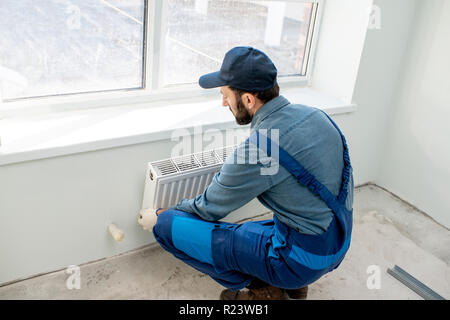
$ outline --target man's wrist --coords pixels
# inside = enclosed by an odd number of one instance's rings
[[[157,216],[162,212],[166,211],[167,210],[169,209],[165,208],[157,208],[155,212]]]

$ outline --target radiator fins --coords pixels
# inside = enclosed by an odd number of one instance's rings
[[[158,176],[165,176],[177,173],[188,171],[193,169],[204,168],[213,165],[220,164],[224,163],[228,155],[232,153],[237,146],[229,146],[231,147],[226,147],[193,154],[161,160],[148,163],[153,168],[153,172]]]
[[[148,167],[143,200],[143,208],[166,208],[176,204],[184,198],[191,199],[204,192],[211,182],[215,174],[220,170],[228,155],[232,154],[236,146],[229,146],[192,154],[150,162]]]

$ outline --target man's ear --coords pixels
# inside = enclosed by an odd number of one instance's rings
[[[253,95],[249,93],[244,93],[241,98],[246,107],[250,110],[252,110],[256,105],[256,97]]]

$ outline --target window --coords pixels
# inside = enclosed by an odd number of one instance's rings
[[[1,94],[3,100],[65,94],[137,88],[143,88],[144,32],[145,0],[0,0],[0,42]]]
[[[310,1],[297,0],[283,1],[200,0],[0,0],[0,98],[5,102],[41,97],[52,97],[65,95],[102,93],[143,94],[154,95],[165,89],[193,88],[202,74],[218,70],[225,53],[234,46],[245,45],[253,46],[265,52],[271,57],[278,69],[280,78],[303,78],[308,76],[320,0]]]
[[[308,50],[311,39],[310,32],[312,17],[315,16],[316,9],[313,3],[278,1],[219,1],[197,0],[167,0],[167,27],[165,34],[163,85],[196,82],[201,75],[213,71],[219,70],[225,52],[236,46],[252,46],[265,52],[274,62],[278,69],[280,76],[306,76]]]

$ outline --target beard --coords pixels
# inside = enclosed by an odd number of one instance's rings
[[[237,111],[235,115],[234,115],[236,119],[237,124],[241,125],[245,125],[250,123],[251,122],[253,117],[248,111],[245,107],[245,106],[240,97],[237,97],[237,108],[236,106]]]

